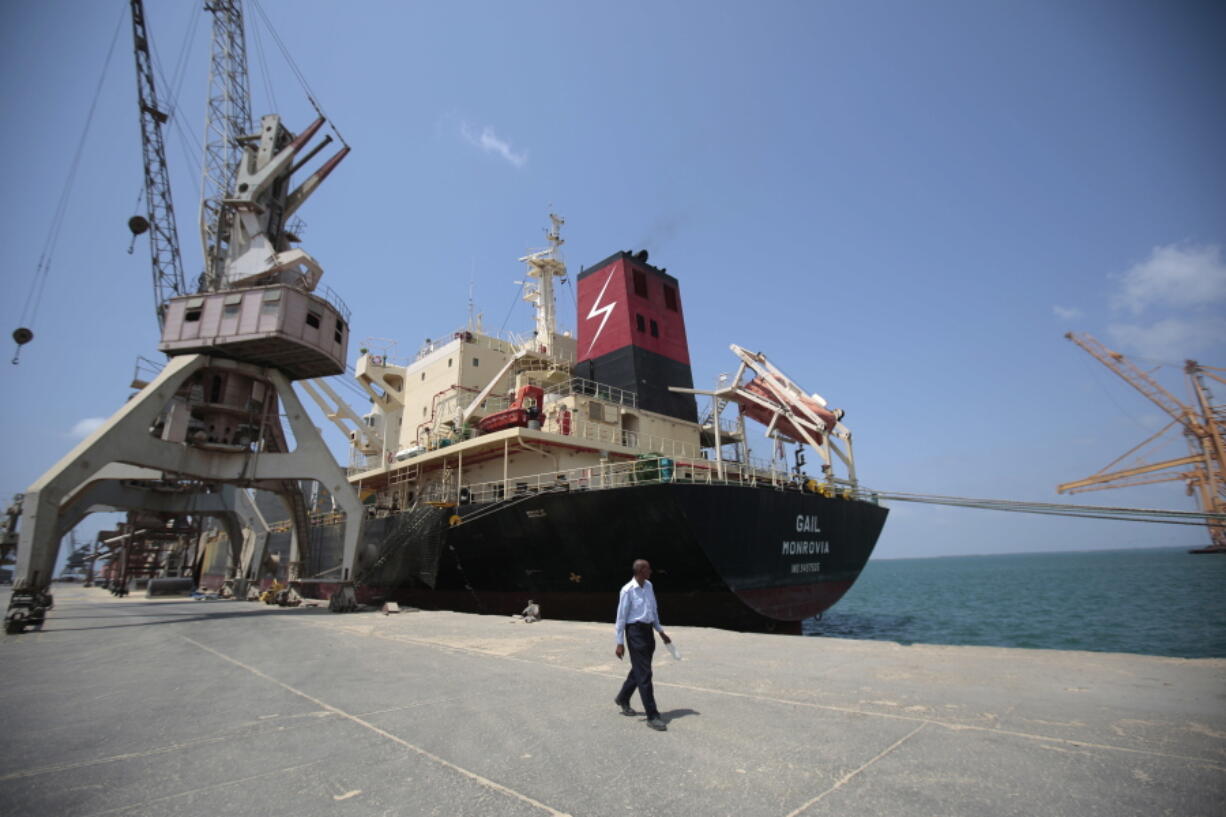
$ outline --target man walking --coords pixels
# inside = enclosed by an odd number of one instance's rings
[[[628,704],[636,688],[646,711],[648,726],[658,731],[665,731],[667,727],[661,718],[654,699],[651,663],[655,647],[654,630],[659,632],[665,644],[672,642],[660,625],[657,604],[650,578],[652,572],[650,564],[644,558],[633,562],[633,578],[620,590],[615,629],[616,642],[615,655],[619,660],[623,658],[627,644],[630,652],[631,668],[621,690],[614,701],[624,716],[637,714]]]

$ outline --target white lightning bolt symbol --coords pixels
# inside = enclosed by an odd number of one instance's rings
[[[605,305],[601,304],[608,286],[616,270],[610,272],[586,319],[590,320],[601,314],[601,322],[584,357],[590,355],[591,351],[602,332],[617,302],[615,301]]]

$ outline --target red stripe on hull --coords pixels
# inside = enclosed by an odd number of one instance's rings
[[[820,614],[837,602],[852,586],[852,581],[826,581],[814,584],[736,591],[736,595],[754,611],[769,618],[787,622],[798,622]]]

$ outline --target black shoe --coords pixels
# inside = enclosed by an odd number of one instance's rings
[[[615,697],[614,702],[619,708],[622,715],[629,716],[633,716],[637,714],[635,710],[630,707],[627,703],[623,703]]]
[[[657,731],[667,731],[666,723],[658,716],[657,717],[648,719],[647,724],[649,727]]]

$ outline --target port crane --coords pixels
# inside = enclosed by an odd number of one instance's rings
[[[323,115],[296,135],[275,114],[265,115],[255,129],[250,122],[241,0],[208,0],[205,7],[214,16],[204,200],[200,215],[205,262],[199,292],[188,293],[183,278],[161,130],[168,117],[157,102],[142,0],[131,0],[148,213],[128,222],[134,234],[150,233],[157,319],[168,364],[121,408],[26,490],[23,502],[13,595],[4,621],[7,633],[41,624],[51,601],[48,591],[62,536],[86,515],[97,511],[136,510],[171,516],[216,515],[229,535],[238,596],[247,582],[258,580],[267,537],[255,537],[238,565],[244,530],[259,531],[259,517],[245,489],[269,490],[282,498],[293,524],[289,579],[304,579],[299,544],[305,542],[309,520],[298,480],[313,480],[326,487],[346,518],[342,563],[331,583],[331,608],[340,611],[357,607],[352,575],[363,518],[361,504],[292,388],[292,381],[343,373],[348,343],[349,310],[329,288],[317,288],[323,267],[297,243],[286,222],[350,151],[346,144],[296,188],[290,179],[332,140],[306,148],[327,121]]]
[[[1166,482],[1184,482],[1188,495],[1195,496],[1200,510],[1207,514],[1226,514],[1226,404],[1216,402],[1207,381],[1211,380],[1226,386],[1226,369],[1205,366],[1193,360],[1186,360],[1183,368],[1192,395],[1190,403],[1182,401],[1123,354],[1113,351],[1089,334],[1068,332],[1065,336],[1141,393],[1172,419],[1165,427],[1089,477],[1059,485],[1056,491],[1069,494]],[[1112,470],[1127,457],[1161,438],[1170,430],[1181,432],[1189,449],[1187,456]],[[1226,552],[1226,527],[1219,521],[1209,521],[1208,526],[1211,545],[1197,552]]]

